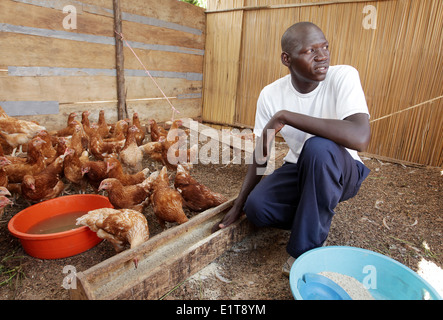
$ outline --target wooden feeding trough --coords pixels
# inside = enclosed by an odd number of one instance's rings
[[[240,241],[251,231],[253,227],[244,216],[235,224],[211,234],[211,229],[224,215],[232,206],[234,198],[217,207],[207,210],[194,217],[186,223],[167,230],[153,237],[139,247],[118,254],[83,272],[76,273],[77,283],[76,289],[70,289],[71,299],[105,300],[122,299],[157,299],[161,297],[187,278],[201,269],[218,257],[235,243]],[[137,256],[139,261],[136,269],[133,260]]]

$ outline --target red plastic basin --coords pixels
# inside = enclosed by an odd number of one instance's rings
[[[8,224],[8,228],[12,235],[18,238],[27,254],[34,257],[44,259],[55,259],[69,257],[85,251],[93,247],[102,241],[95,233],[85,226],[71,230],[62,232],[47,234],[31,234],[26,232],[34,225],[51,217],[62,214],[79,211],[88,211],[106,207],[113,208],[108,198],[100,195],[84,194],[86,195],[78,195],[64,196],[42,202],[29,207],[21,211],[12,218]]]

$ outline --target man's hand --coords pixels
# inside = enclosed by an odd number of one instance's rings
[[[279,115],[284,115],[279,111],[268,123],[265,127],[261,136],[256,145],[253,157],[254,159],[252,164],[248,165],[248,170],[238,197],[234,203],[233,207],[232,207],[221,221],[212,227],[211,231],[214,232],[227,227],[239,219],[243,213],[243,207],[249,194],[259,182],[263,176],[257,174],[257,168],[266,166],[267,159],[271,144],[277,133],[286,125],[280,120]],[[264,140],[267,143],[263,143]]]
[[[263,130],[261,136],[258,141],[257,147],[260,148],[261,145],[262,155],[256,152],[255,156],[258,163],[262,163],[266,162],[271,145],[276,135],[285,125],[280,116],[284,113],[281,111],[276,113],[266,125]]]
[[[236,206],[233,206],[224,217],[222,220],[212,227],[211,231],[212,233],[218,231],[219,229],[223,229],[227,227],[238,220],[241,216],[243,213],[242,209],[237,209]]]

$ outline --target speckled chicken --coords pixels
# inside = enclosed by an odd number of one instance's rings
[[[144,215],[137,211],[129,209],[122,209],[103,208],[90,211],[76,220],[76,224],[87,226],[96,233],[98,237],[109,241],[118,253],[124,250],[126,244],[129,244],[131,249],[136,247],[143,243],[149,239],[149,230],[148,223]],[[133,260],[136,268],[138,264],[138,257]]]

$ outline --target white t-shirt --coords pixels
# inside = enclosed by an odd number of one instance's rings
[[[291,74],[279,79],[265,87],[260,94],[257,105],[254,133],[257,136],[261,136],[262,130],[274,114],[281,110],[287,110],[292,112],[304,114],[312,117],[343,120],[347,117],[357,113],[364,113],[369,115],[368,109],[364,93],[362,88],[358,72],[354,67],[344,65],[330,66],[326,77],[324,81],[320,82],[316,89],[306,94],[299,93],[291,84]],[[296,163],[304,144],[312,135],[286,125],[280,132],[290,149],[284,160],[292,163]],[[353,158],[360,161],[357,151],[353,150],[347,149]]]

